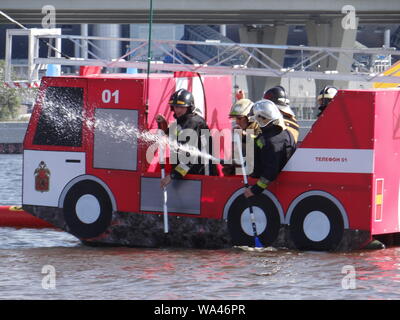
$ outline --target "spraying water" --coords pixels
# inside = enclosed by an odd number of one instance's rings
[[[49,87],[44,97],[42,94],[38,99],[43,99],[43,107],[41,117],[45,118],[47,123],[51,126],[52,130],[68,140],[70,136],[74,136],[84,125],[91,131],[97,131],[108,135],[116,141],[125,142],[130,142],[136,139],[138,144],[147,146],[151,146],[156,149],[169,147],[170,152],[184,154],[188,153],[192,157],[199,157],[207,161],[211,161],[219,164],[221,160],[207,152],[199,150],[194,144],[186,143],[183,144],[176,140],[163,134],[146,130],[141,130],[136,126],[130,125],[128,119],[118,120],[110,116],[105,117],[101,119],[92,119],[86,116],[82,108],[82,101],[75,96],[73,91],[68,90],[61,94],[59,90],[52,93]],[[63,88],[64,90],[69,88]]]

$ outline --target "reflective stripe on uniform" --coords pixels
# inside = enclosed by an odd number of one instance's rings
[[[186,103],[187,102],[176,100],[178,101],[173,102],[175,101],[171,100],[169,102],[170,106],[172,104],[185,105]]]
[[[260,138],[256,140],[256,145],[261,149],[265,146],[264,141],[264,140],[261,136]]]
[[[187,165],[183,164],[180,164],[176,166],[175,169],[181,176],[185,176],[190,169]]]
[[[295,143],[297,143],[299,135],[299,126],[296,121],[291,119],[285,118],[284,121],[285,124],[287,129],[292,135],[295,141]]]
[[[284,119],[285,125],[294,129],[298,129],[297,130],[299,129],[299,126],[296,122],[288,120],[289,119]]]
[[[256,185],[263,189],[267,188],[269,180],[268,180],[263,177],[259,177],[261,178],[257,181]]]

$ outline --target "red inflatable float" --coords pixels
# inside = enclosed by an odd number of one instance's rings
[[[5,227],[28,228],[55,228],[53,225],[43,220],[33,216],[24,211],[20,206],[0,206],[0,227]]]

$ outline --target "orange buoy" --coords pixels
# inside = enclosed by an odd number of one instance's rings
[[[56,228],[51,224],[30,214],[23,210],[21,206],[0,206],[0,227],[4,227],[27,228]]]

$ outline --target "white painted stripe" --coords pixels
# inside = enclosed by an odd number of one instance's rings
[[[40,86],[40,82],[37,81],[33,82],[19,82],[15,81],[17,82],[4,82],[5,86],[12,88],[27,88],[38,87]]]
[[[324,172],[347,173],[373,173],[373,161],[374,153],[372,149],[325,149],[303,148],[299,148],[295,152],[282,171],[297,172]]]
[[[15,84],[12,82],[5,82],[5,85],[8,87],[13,88],[17,88],[16,84]]]

